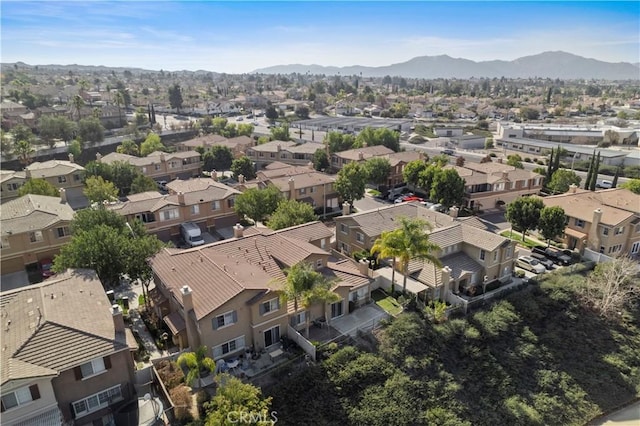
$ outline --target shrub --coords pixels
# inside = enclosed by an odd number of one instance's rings
[[[532,161],[531,158],[527,157],[525,157],[523,161],[529,163],[533,162]]]
[[[191,393],[188,387],[184,385],[182,385],[169,391],[170,397],[174,404],[174,412],[177,420],[181,422],[186,423],[193,420],[193,417],[191,413],[192,400]]]
[[[490,153],[489,156],[492,157],[496,157],[498,156],[494,153]]]
[[[156,365],[156,369],[162,381],[167,389],[172,389],[178,386],[184,382],[184,374],[181,368],[173,361],[163,360]]]

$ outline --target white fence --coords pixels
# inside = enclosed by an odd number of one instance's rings
[[[610,262],[614,259],[611,257],[598,252],[596,252],[587,248],[584,249],[583,257],[591,261],[595,261],[597,263]]]
[[[297,345],[315,361],[316,359],[316,347],[290,325],[288,325],[287,331],[287,335],[291,340],[295,341]]]

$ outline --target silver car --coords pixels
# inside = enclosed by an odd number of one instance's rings
[[[516,266],[536,274],[540,274],[545,272],[546,268],[537,260],[530,256],[520,256],[516,262]]]

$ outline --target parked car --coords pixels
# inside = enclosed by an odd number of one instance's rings
[[[516,262],[516,266],[536,274],[540,274],[545,272],[546,268],[537,260],[530,256],[520,256]]]
[[[453,156],[455,155],[455,151],[451,149],[445,149],[441,151],[441,155],[442,154]]]
[[[541,264],[548,270],[549,270],[553,269],[553,265],[554,265],[553,261],[546,257],[545,255],[537,253],[531,252],[531,257],[537,260]]]
[[[537,246],[532,249],[532,254],[535,253],[540,254],[551,260],[553,263],[566,266],[572,264],[572,258],[563,252],[559,250],[552,247],[547,247]]]
[[[55,273],[52,269],[52,259],[48,258],[40,260],[40,265],[43,279],[45,279],[55,275]]]
[[[612,181],[607,180],[603,180],[601,181],[596,183],[596,188],[609,189],[611,189],[613,185]]]

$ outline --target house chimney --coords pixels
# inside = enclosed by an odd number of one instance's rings
[[[358,263],[358,267],[359,271],[362,275],[369,276],[369,262],[365,259],[361,259]]]
[[[459,213],[459,208],[455,206],[452,206],[449,211],[450,217],[455,218],[457,218]]]
[[[74,155],[71,153],[69,153],[68,156],[70,162],[73,163],[74,163]]]
[[[211,179],[214,179],[212,180],[217,181],[217,172],[215,169],[211,171]]]
[[[506,170],[502,172],[502,179],[508,180],[509,171]]]
[[[192,291],[188,285],[184,285],[180,290],[182,300],[183,310],[187,333],[188,345],[192,348],[198,347],[200,340],[197,331],[196,327],[193,322],[191,314],[194,308],[193,305]]]
[[[160,162],[163,163],[166,161],[165,158],[165,157],[164,153],[161,153],[160,156]]]
[[[364,153],[360,151],[359,153],[358,151],[358,159],[359,161],[363,161],[364,159]]]
[[[96,162],[100,163],[102,158],[102,156],[99,152],[97,153],[96,154]]]
[[[279,145],[278,143],[277,148],[277,152],[280,152],[282,148],[280,143]]]
[[[313,162],[310,161],[307,165],[308,168],[312,170],[314,169],[314,165]]]
[[[32,176],[31,172],[29,168],[25,168],[24,170],[25,172],[25,176],[27,180],[31,179],[32,177]]]
[[[246,183],[245,182],[245,178],[243,174],[239,174],[241,175],[238,175],[238,182],[242,184]]]
[[[233,228],[233,232],[234,238],[241,238],[243,237],[243,233],[244,227],[239,223],[237,223]]]
[[[185,197],[184,193],[180,191],[177,195],[178,195],[178,201],[181,206],[184,206],[185,204]]]
[[[569,187],[569,192],[572,193],[576,193],[577,187],[578,186],[572,183]]]
[[[349,215],[350,213],[350,204],[347,202],[343,202],[342,207],[342,214],[345,215]]]
[[[112,304],[111,311],[112,315],[114,324],[114,328],[116,332],[124,332],[125,328],[123,313],[118,304],[114,304],[113,306]]]
[[[288,181],[289,187],[289,199],[291,200],[295,200],[295,181],[293,177],[290,177]]]
[[[498,163],[502,164],[503,162],[502,158],[498,158],[497,162],[498,160]]]
[[[455,294],[459,293],[457,288],[451,288],[451,284],[456,282],[451,279],[451,275],[452,269],[448,266],[444,266],[441,270],[441,280],[443,285],[443,289],[440,293],[441,300],[446,300],[446,296],[448,292],[452,292]]]
[[[66,191],[64,188],[60,188],[59,191],[60,197],[63,204],[67,204],[68,202]]]
[[[599,207],[593,211],[592,222],[588,234],[588,244],[590,249],[595,251],[599,251],[600,242],[599,233],[599,224],[601,220],[602,216],[602,211]]]

